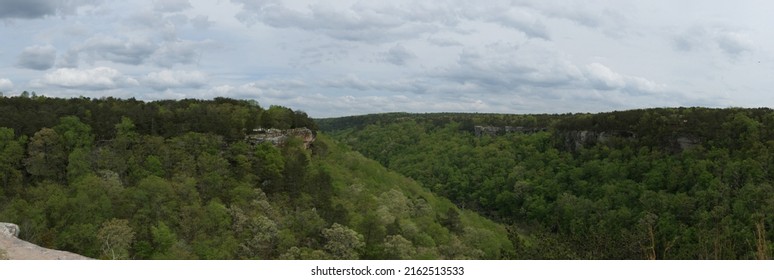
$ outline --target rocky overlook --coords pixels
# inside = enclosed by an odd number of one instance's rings
[[[247,141],[255,145],[265,142],[270,142],[276,146],[281,146],[285,144],[290,137],[299,137],[303,142],[304,148],[308,149],[315,140],[316,138],[316,132],[307,128],[299,128],[282,130],[273,128],[269,129],[258,128],[253,130],[252,133],[246,136]]]
[[[23,260],[88,260],[89,258],[69,252],[49,249],[41,247],[18,238],[20,230],[16,224],[6,223],[0,223],[0,259]]]

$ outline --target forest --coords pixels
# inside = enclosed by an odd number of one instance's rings
[[[26,95],[0,98],[0,221],[20,225],[20,238],[39,245],[101,259],[770,259],[774,250],[774,173],[774,110],[766,108],[657,108],[590,114],[479,114],[441,113],[423,114],[395,113],[312,120],[306,113],[279,106],[262,107],[255,101],[229,99],[140,101],[109,98],[54,98]],[[316,139],[307,147],[301,138],[291,136],[281,144],[253,141],[258,128],[280,131],[305,127],[315,132]]]
[[[281,145],[251,141],[248,136],[257,128],[284,130],[296,128],[318,129],[316,123],[303,112],[279,106],[261,107],[257,102],[224,98],[209,100],[166,100],[150,102],[109,98],[54,98],[25,94],[12,97],[0,97],[0,221],[18,224],[21,229],[20,238],[38,245],[100,259],[511,259],[516,252],[508,228],[469,210],[460,208],[447,199],[436,195],[415,181],[382,166],[321,133],[307,150],[298,137],[291,137]]]
[[[774,189],[772,185],[774,161],[774,110],[767,108],[750,109],[740,108],[715,109],[705,108],[655,108],[592,114],[523,115],[442,113],[424,114],[392,113],[316,120],[321,130],[388,168],[416,180],[433,192],[449,199],[462,209],[472,210],[507,226],[517,259],[770,259],[774,250]]]

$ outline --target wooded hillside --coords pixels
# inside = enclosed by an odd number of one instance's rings
[[[390,168],[414,179],[463,208],[471,209],[511,226],[512,230],[523,234],[516,241],[517,258],[649,259],[771,259],[774,243],[774,172],[774,112],[770,109],[747,109],[667,108],[593,114],[538,115],[460,114],[385,114],[318,120],[320,127],[356,150]]]
[[[143,102],[134,100],[77,98],[73,99],[11,97],[0,99],[0,221],[18,224],[21,228],[20,238],[50,248],[69,251],[95,258],[124,259],[419,259],[511,258],[513,250],[505,228],[468,211],[460,210],[447,200],[435,196],[415,182],[389,171],[321,134],[307,150],[301,139],[292,137],[276,146],[269,142],[258,143],[245,136],[259,127],[279,130],[304,127],[315,130],[316,126],[304,113],[276,106],[265,109],[253,102],[226,99]]]

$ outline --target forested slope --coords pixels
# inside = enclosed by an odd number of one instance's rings
[[[504,227],[483,218],[472,212],[460,210],[446,199],[438,198],[415,182],[390,171],[322,135],[306,150],[299,138],[292,138],[279,146],[249,141],[245,138],[255,127],[285,129],[303,127],[315,129],[315,125],[304,113],[277,106],[264,109],[256,103],[228,99],[143,102],[134,100],[77,98],[73,99],[7,97],[0,100],[0,221],[18,224],[21,228],[20,238],[46,247],[73,252],[94,258],[131,259],[417,259],[511,258],[514,252]]]
[[[512,231],[522,233],[516,240],[517,258],[650,259],[771,259],[774,240],[774,189],[772,185],[774,161],[774,112],[770,109],[747,109],[665,108],[593,114],[534,115],[462,114],[384,114],[317,120],[322,130],[393,170],[415,179],[435,192],[449,198],[462,208],[471,209],[511,226]]]

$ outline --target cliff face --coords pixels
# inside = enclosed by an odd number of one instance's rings
[[[617,131],[619,130],[598,132],[594,131],[583,130],[581,131],[570,131],[558,132],[564,141],[565,148],[569,150],[578,150],[584,147],[590,147],[597,144],[605,144],[615,138],[619,139],[632,140],[637,138],[636,133],[629,131]]]
[[[251,143],[256,145],[265,142],[270,142],[276,146],[281,146],[285,144],[290,137],[299,137],[303,142],[304,148],[308,149],[315,140],[316,138],[316,133],[308,128],[297,128],[295,129],[289,129],[285,130],[275,129],[257,129],[253,130],[253,133],[246,136],[246,140]]]
[[[474,134],[479,137],[484,135],[488,135],[493,136],[502,135],[506,133],[524,133],[528,134],[535,133],[543,131],[547,131],[548,129],[544,127],[538,127],[506,126],[502,127],[492,126],[474,126]]]
[[[631,131],[615,130],[599,132],[584,130],[578,131],[565,131],[557,132],[556,136],[563,145],[566,150],[572,151],[576,151],[582,148],[588,148],[598,144],[608,144],[615,139],[618,141],[638,141],[638,135]],[[702,139],[689,134],[677,134],[677,135],[666,137],[660,146],[666,150],[675,153],[682,152],[702,144]]]
[[[0,223],[0,250],[0,254],[4,254],[0,258],[14,260],[89,260],[89,258],[69,252],[49,249],[41,247],[17,238],[20,231],[19,227],[17,225],[9,223]]]

